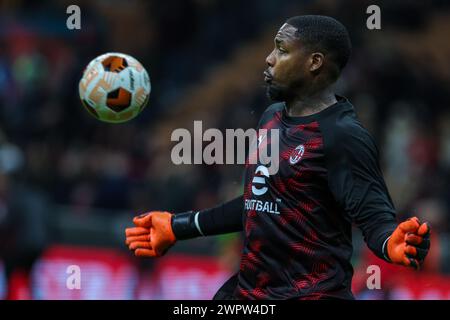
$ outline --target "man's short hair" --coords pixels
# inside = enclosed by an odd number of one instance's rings
[[[334,62],[338,68],[338,73],[336,78],[348,62],[351,52],[351,41],[346,27],[341,23],[332,17],[317,15],[303,15],[289,18],[286,22],[287,24],[291,25],[297,29],[296,33],[299,39],[308,49],[320,51]]]

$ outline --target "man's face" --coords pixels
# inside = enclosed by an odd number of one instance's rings
[[[267,86],[267,94],[272,100],[279,101],[284,101],[288,100],[294,95],[300,92],[303,85],[308,81],[309,73],[306,65],[308,57],[306,53],[295,33],[297,28],[285,23],[279,30],[274,39],[274,43],[275,47],[266,59],[268,67],[264,73]]]

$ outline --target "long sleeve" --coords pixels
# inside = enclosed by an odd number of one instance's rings
[[[337,202],[342,209],[346,218],[357,225],[362,231],[365,241],[370,249],[379,257],[386,260],[383,250],[386,241],[397,225],[395,214],[395,209],[383,178],[378,159],[378,150],[370,134],[356,121],[349,124],[341,124],[334,127],[339,129],[328,136],[328,148],[327,161],[329,185],[331,191]]]

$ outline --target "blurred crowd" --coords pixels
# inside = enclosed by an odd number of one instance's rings
[[[0,3],[0,253],[4,260],[12,261],[7,268],[30,261],[47,245],[59,241],[60,233],[48,231],[56,212],[63,215],[65,210],[81,218],[92,215],[102,215],[106,220],[119,215],[127,218],[152,209],[163,209],[175,212],[209,207],[238,195],[242,189],[242,166],[175,166],[170,160],[170,131],[179,127],[193,128],[193,120],[204,120],[204,127],[231,128],[247,128],[255,126],[261,113],[271,103],[265,96],[262,78],[265,56],[270,52],[274,34],[288,16],[309,13],[333,15],[348,27],[354,45],[353,55],[336,89],[354,104],[362,121],[378,142],[384,175],[401,220],[414,214],[430,222],[440,249],[436,262],[438,272],[450,273],[449,241],[450,223],[450,91],[450,45],[443,30],[450,30],[450,5],[444,1],[391,1],[382,7],[382,29],[371,31],[366,28],[368,1],[245,1],[229,0],[131,1],[80,1],[82,30],[68,30],[65,25],[67,1],[7,1]],[[83,109],[78,99],[78,83],[85,65],[96,56],[109,51],[125,52],[139,59],[151,74],[152,90],[149,104],[140,116],[126,124],[114,125],[98,122]],[[219,247],[218,252],[228,252],[226,248]]]

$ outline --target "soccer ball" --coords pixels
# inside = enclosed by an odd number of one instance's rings
[[[83,105],[88,111],[93,116],[99,120],[112,123],[120,123],[125,122],[137,116],[144,108],[148,101],[151,89],[151,85],[149,75],[142,65],[134,58],[128,55],[120,53],[106,53],[94,59],[89,63],[84,72],[79,84],[79,94]]]

